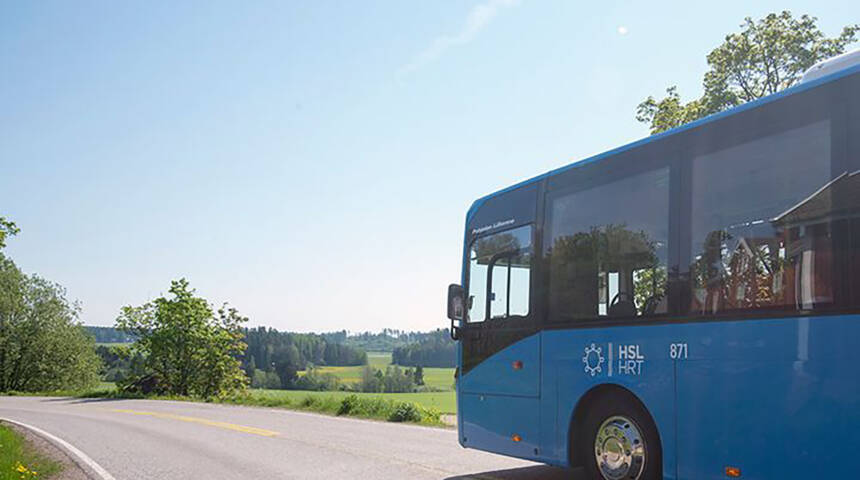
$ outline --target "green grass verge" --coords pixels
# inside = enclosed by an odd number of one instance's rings
[[[62,466],[58,463],[43,457],[37,452],[16,432],[4,425],[0,425],[0,480],[26,480],[44,478],[50,478],[62,470]]]
[[[331,392],[280,390],[249,390],[242,394],[220,399],[203,400],[196,398],[177,396],[153,396],[131,395],[117,391],[94,390],[76,395],[80,398],[118,398],[187,401],[205,401],[213,403],[280,408],[309,411],[333,415],[365,418],[396,422],[408,422],[434,426],[446,426],[441,420],[441,414],[453,413],[457,410],[454,392],[383,394],[343,392],[344,391]]]
[[[317,397],[331,397],[337,399],[342,399],[350,395],[355,395],[361,398],[380,398],[394,401],[409,402],[417,404],[425,408],[434,409],[444,414],[456,414],[456,395],[454,391],[443,392],[397,393],[364,393],[337,391],[333,392],[329,391],[270,390],[250,390],[248,395],[258,398],[276,402],[281,401],[296,403],[308,396]]]
[[[408,422],[434,426],[443,426],[440,410],[415,401],[415,399],[399,397],[395,394],[369,394],[345,392],[322,392],[263,390],[251,390],[247,394],[222,400],[223,403],[293,409],[342,416],[340,415],[397,422]]]

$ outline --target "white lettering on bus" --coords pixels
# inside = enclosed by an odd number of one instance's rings
[[[643,365],[645,361],[645,357],[640,351],[639,345],[632,344],[630,345],[618,345],[618,356],[617,373],[620,375],[641,375]]]
[[[495,229],[514,224],[516,220],[512,218],[507,220],[502,221],[498,221],[492,224],[483,226],[472,230],[472,235],[476,235]]]

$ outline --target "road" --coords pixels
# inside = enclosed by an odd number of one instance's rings
[[[570,473],[554,468],[462,448],[457,443],[456,431],[443,429],[335,417],[273,409],[180,402],[139,400],[94,400],[34,397],[0,397],[0,416],[37,427],[63,439],[88,455],[118,480],[161,479],[427,479],[570,480]]]

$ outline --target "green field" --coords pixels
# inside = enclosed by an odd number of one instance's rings
[[[362,397],[381,397],[389,400],[412,402],[429,408],[433,408],[444,414],[456,414],[456,397],[454,391],[442,392],[400,393],[360,393],[337,391],[324,391],[272,390],[256,389],[250,391],[253,397],[276,399],[289,399],[293,404],[309,396],[326,398],[331,397],[339,401],[348,395],[356,395]]]
[[[455,373],[453,368],[429,368],[424,368],[424,375],[425,385],[434,389],[444,391],[453,391],[454,379],[453,374]],[[358,383],[361,379],[362,373],[364,366],[324,366],[317,369],[322,373],[328,373],[333,374],[339,378],[343,383]],[[368,352],[368,364],[372,367],[384,371],[387,366],[391,364],[391,356],[390,352]],[[306,372],[299,372],[300,376]]]

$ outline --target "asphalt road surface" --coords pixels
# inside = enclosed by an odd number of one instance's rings
[[[93,400],[29,397],[0,397],[0,416],[35,426],[64,440],[88,455],[118,480],[149,479],[402,479],[570,480],[580,477],[563,470],[462,448],[457,443],[456,431],[443,429],[335,417],[273,409],[179,402],[136,400]]]

